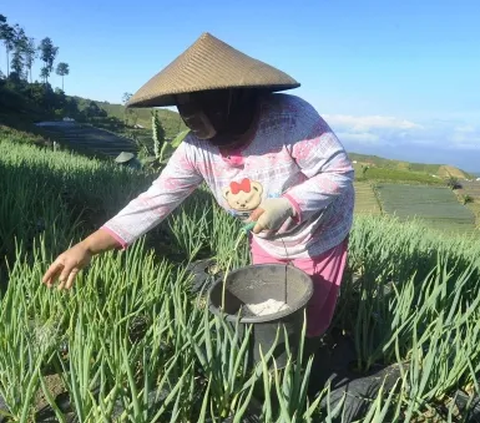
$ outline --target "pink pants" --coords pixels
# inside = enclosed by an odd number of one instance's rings
[[[302,270],[311,276],[313,281],[314,289],[313,295],[307,306],[307,337],[315,337],[320,336],[327,330],[331,323],[337,300],[347,259],[348,241],[348,236],[342,243],[318,256],[307,259],[298,259],[292,260],[292,264],[296,267]],[[280,260],[272,257],[259,246],[252,237],[251,246],[253,264],[278,263],[285,263],[287,260]]]

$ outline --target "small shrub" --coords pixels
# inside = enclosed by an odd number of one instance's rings
[[[451,188],[453,190],[461,189],[462,188],[462,184],[460,182],[458,178],[454,177],[449,177],[447,181],[447,186]]]

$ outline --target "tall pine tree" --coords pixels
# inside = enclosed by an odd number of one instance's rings
[[[41,76],[46,84],[50,75],[53,69],[53,67],[59,48],[55,46],[50,38],[46,37],[47,38],[42,39],[38,48],[40,55],[40,59],[45,63],[41,70]]]

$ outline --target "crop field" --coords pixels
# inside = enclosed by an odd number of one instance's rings
[[[462,181],[462,185],[463,191],[467,194],[471,196],[475,199],[480,200],[480,182],[476,181]]]
[[[469,209],[460,204],[451,190],[445,187],[412,186],[397,184],[378,184],[377,188],[384,212],[396,216],[402,220],[415,218],[423,220],[429,227],[449,232],[468,233],[473,233],[475,226],[475,217]]]
[[[421,172],[416,172],[408,170],[394,169],[371,167],[364,173],[357,170],[357,178],[360,180],[387,181],[415,184],[434,185],[445,185],[445,182],[440,178],[431,176],[431,175]]]
[[[381,210],[376,197],[374,191],[372,187],[369,183],[365,182],[356,182],[354,183],[356,199],[355,200],[355,213],[362,214],[371,214],[376,215],[381,214]]]
[[[114,251],[95,257],[91,265],[80,273],[73,291],[49,290],[40,283],[43,273],[57,255],[95,229],[151,184],[154,176],[66,152],[55,152],[2,139],[0,143],[0,176],[2,195],[0,206],[0,255],[6,258],[0,266],[1,295],[0,302],[0,411],[6,421],[117,422],[355,422],[471,421],[479,394],[480,354],[480,240],[464,236],[439,234],[416,222],[404,223],[393,217],[357,215],[350,238],[348,265],[332,327],[323,340],[327,352],[340,357],[337,347],[341,342],[352,347],[345,356],[350,381],[348,394],[339,382],[323,383],[320,374],[330,371],[327,360],[310,358],[290,359],[284,369],[277,369],[271,351],[264,351],[262,361],[249,367],[248,333],[209,311],[202,293],[192,292],[193,277],[188,265],[206,257],[214,260],[222,271],[243,266],[250,260],[245,236],[237,249],[240,224],[217,206],[207,189],[202,187],[160,224],[125,251]],[[363,393],[354,390],[355,380],[367,380],[369,375],[383,375],[374,389]]]
[[[118,136],[110,132],[92,127],[87,125],[83,125],[75,123],[53,122],[46,122],[41,125],[46,133],[50,133],[54,138],[67,145],[75,148],[81,151],[88,150],[105,156],[114,158],[123,151],[132,152],[136,152],[136,146],[134,142],[126,138]]]
[[[462,181],[462,189],[459,190],[461,196],[461,200],[467,198],[465,197],[470,197],[472,201],[468,202],[466,206],[476,217],[476,227],[480,229],[480,181]]]

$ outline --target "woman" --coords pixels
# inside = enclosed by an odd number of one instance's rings
[[[251,239],[253,264],[285,262],[289,261],[312,276],[314,283],[314,293],[307,310],[307,333],[309,337],[317,337],[323,334],[331,322],[346,262],[348,237],[353,217],[354,196],[353,183],[354,171],[346,152],[334,133],[311,105],[298,97],[274,92],[298,87],[300,84],[284,73],[264,63],[247,56],[205,32],[192,46],[143,86],[129,101],[128,106],[144,107],[176,105],[182,118],[191,131],[174,153],[165,168],[147,191],[141,194],[94,233],[59,256],[45,273],[43,281],[50,288],[59,277],[59,289],[70,289],[78,272],[90,262],[92,256],[114,248],[124,249],[163,220],[205,180],[219,204],[229,212],[246,222],[256,222]]]

